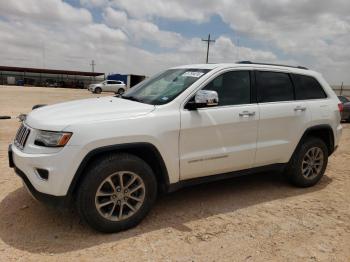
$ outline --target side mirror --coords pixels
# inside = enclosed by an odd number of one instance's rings
[[[199,90],[196,94],[194,98],[194,101],[191,101],[186,104],[186,109],[193,110],[200,108],[217,106],[219,102],[218,94],[216,91],[206,90]]]

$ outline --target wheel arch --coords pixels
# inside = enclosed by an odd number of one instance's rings
[[[113,145],[96,148],[90,151],[84,158],[81,162],[73,178],[68,190],[68,195],[74,195],[79,185],[83,180],[85,176],[85,171],[92,162],[103,156],[107,154],[120,152],[133,154],[139,157],[149,164],[153,171],[156,176],[158,186],[160,191],[167,191],[170,183],[167,169],[164,161],[159,151],[153,144],[145,142],[140,142],[138,143],[132,143]]]
[[[316,137],[324,141],[328,149],[328,155],[330,156],[334,151],[334,134],[333,130],[331,126],[327,124],[320,124],[322,125],[318,125],[307,128],[303,134],[295,150],[296,151],[299,146],[305,138],[309,136]]]

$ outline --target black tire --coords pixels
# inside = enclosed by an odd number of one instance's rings
[[[327,166],[328,160],[328,149],[324,141],[318,138],[309,136],[303,139],[299,145],[294,153],[290,162],[287,167],[286,171],[288,178],[293,185],[300,187],[310,187],[318,183],[318,182],[323,176]],[[320,170],[313,175],[314,176],[306,177],[303,173],[302,168],[303,164],[303,160],[308,152],[314,148],[320,149],[323,154],[323,162],[320,166]]]
[[[100,87],[96,87],[98,88],[95,88],[94,93],[99,94],[103,91],[102,90]]]
[[[124,94],[125,90],[123,88],[119,88],[117,91],[117,94],[120,96]]]
[[[156,200],[157,192],[157,184],[156,179],[152,170],[147,163],[138,157],[130,154],[122,153],[108,155],[95,161],[90,165],[83,181],[80,185],[77,193],[77,197],[76,201],[78,212],[84,221],[93,228],[101,232],[108,233],[112,233],[122,231],[133,227],[140,223],[143,218],[147,215]],[[128,171],[137,174],[143,181],[145,190],[144,193],[144,199],[138,210],[129,217],[119,221],[112,221],[104,217],[99,211],[95,202],[95,197],[98,190],[103,182],[107,178],[112,174],[119,171]]]

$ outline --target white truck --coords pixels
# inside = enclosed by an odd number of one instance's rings
[[[110,97],[94,98],[41,107],[30,112],[18,131],[13,143],[9,147],[9,163],[37,199],[57,205],[75,203],[81,217],[92,227],[103,232],[117,232],[137,225],[150,210],[156,199],[157,193],[161,191],[170,192],[189,185],[267,170],[280,170],[295,186],[306,187],[315,185],[322,177],[326,169],[328,158],[336,149],[342,132],[340,121],[341,102],[320,74],[305,68],[246,63],[189,65],[172,68],[144,81],[120,97]]]

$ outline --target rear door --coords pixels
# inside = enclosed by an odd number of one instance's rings
[[[257,88],[257,96],[260,114],[257,148],[255,163],[255,167],[272,164],[288,162],[298,142],[311,118],[310,111],[305,101],[296,101],[294,87],[290,74],[287,72],[276,72],[259,70],[255,72]]]
[[[117,81],[116,85],[116,89],[119,90],[121,88],[125,89],[125,86],[123,82],[119,81]]]
[[[291,74],[295,88],[296,100],[306,102],[311,113],[312,117],[313,125],[322,124],[327,123],[331,117],[333,111],[328,99],[327,100],[327,95],[318,81],[314,77],[310,76],[303,75],[297,74]]]
[[[203,89],[217,91],[219,98],[219,105],[214,107],[204,108],[192,111],[185,109],[181,109],[181,125],[179,146],[180,150],[180,179],[183,180],[250,168],[253,164],[256,150],[257,130],[259,116],[258,107],[255,101],[251,101],[251,72],[246,70],[236,70],[222,73],[209,82]]]

